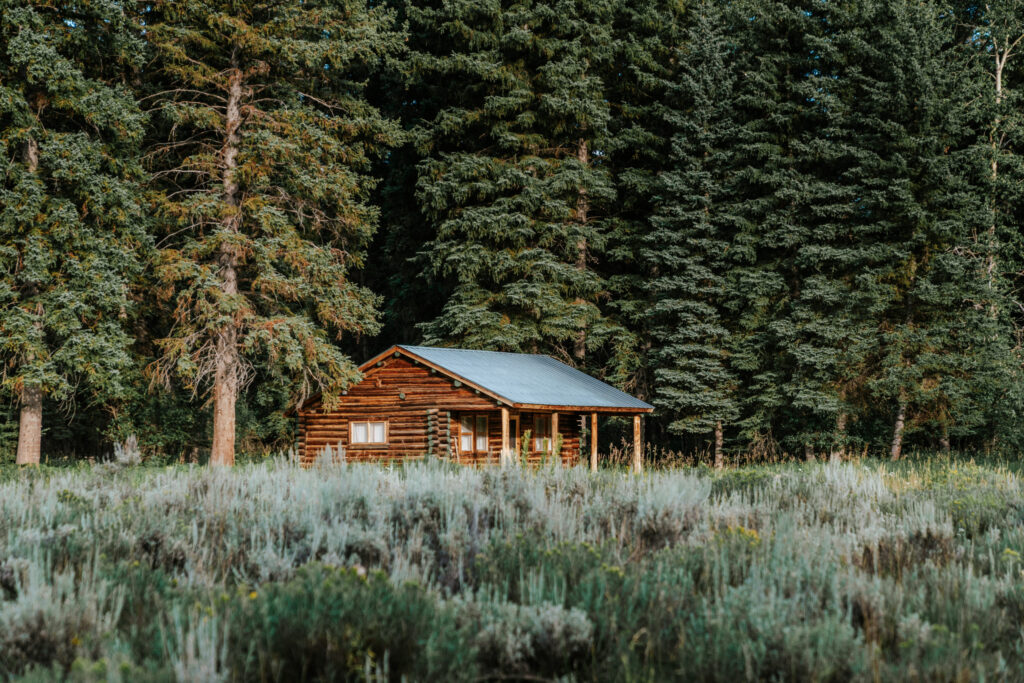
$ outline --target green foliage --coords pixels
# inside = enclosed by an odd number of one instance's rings
[[[412,582],[397,586],[383,573],[359,568],[333,568],[311,563],[299,569],[289,581],[267,583],[251,590],[241,586],[230,599],[217,606],[230,616],[227,621],[229,665],[234,674],[246,678],[297,677],[302,680],[352,680],[361,678],[365,669],[381,670],[393,676],[412,675],[422,679],[449,679],[470,674],[472,652],[459,652],[450,646],[461,637],[452,611],[444,609],[424,588]],[[424,658],[422,644],[436,644],[451,649],[436,658]]]
[[[717,423],[732,424],[740,417],[736,374],[728,362],[737,320],[726,308],[730,245],[737,237],[730,226],[736,219],[718,206],[734,192],[724,182],[727,175],[734,173],[728,147],[736,143],[737,127],[729,95],[737,85],[736,72],[727,68],[729,45],[724,32],[725,18],[712,7],[698,6],[676,53],[689,52],[669,81],[667,101],[676,105],[663,116],[672,133],[669,169],[658,177],[658,199],[648,228],[641,237],[641,260],[649,274],[644,298],[650,303],[642,312],[652,344],[650,352],[656,405],[669,419],[669,432],[708,434]]]
[[[144,50],[124,5],[116,3],[96,3],[73,9],[58,3],[5,0],[0,17],[0,261],[0,391],[17,399],[25,386],[36,386],[54,400],[70,406],[83,396],[98,398],[111,407],[124,397],[133,360],[129,352],[131,341],[125,325],[131,302],[128,289],[140,272],[149,244],[141,203],[140,147],[145,119],[132,91],[122,83],[141,65]]]
[[[698,459],[710,451],[720,422],[727,452],[772,460],[807,454],[889,449],[900,413],[908,447],[995,451],[1023,447],[1021,359],[1024,186],[1021,161],[1024,22],[1019,0],[948,7],[933,0],[884,2],[560,0],[553,3],[468,0],[250,4],[216,1],[60,5],[48,0],[4,0],[0,34],[0,389],[9,400],[0,416],[0,459],[12,450],[22,389],[41,387],[47,416],[44,449],[51,458],[106,457],[112,444],[134,433],[153,460],[205,459],[213,420],[201,400],[212,383],[237,384],[235,414],[241,452],[258,458],[291,442],[289,409],[320,391],[329,402],[358,377],[355,362],[395,341],[550,353],[657,405],[644,431],[650,441]]]
[[[495,677],[733,680],[797,679],[894,680],[921,673],[936,679],[1018,669],[1024,534],[1019,476],[998,464],[925,457],[897,464],[796,465],[730,470],[664,471],[637,478],[579,468],[478,470],[421,463],[397,470],[332,464],[307,472],[279,460],[226,472],[195,468],[46,468],[0,482],[0,676],[70,676],[72,680],[98,680],[113,671],[149,679],[277,678],[360,680],[368,673],[388,678],[466,680]]]
[[[179,377],[189,389],[202,388],[215,372],[222,344],[234,345],[244,361],[230,371],[244,378],[255,365],[262,381],[289,388],[294,399],[322,390],[329,399],[358,377],[353,363],[333,342],[342,335],[376,332],[376,297],[349,276],[362,263],[365,246],[376,226],[377,209],[368,202],[375,181],[367,174],[373,161],[400,138],[397,127],[364,100],[364,82],[378,62],[393,58],[402,48],[389,11],[353,3],[306,3],[294,6],[158,2],[146,12],[146,34],[155,58],[146,98],[155,109],[150,134],[153,177],[160,180],[155,198],[165,237],[155,273],[158,299],[169,305],[172,324],[158,344],[163,355],[157,366],[163,378]]]
[[[422,213],[433,227],[433,238],[420,248],[429,253],[430,274],[451,284],[442,314],[422,324],[426,341],[514,351],[541,351],[582,359],[587,349],[598,349],[613,329],[597,305],[604,284],[590,264],[604,247],[606,229],[600,216],[614,196],[607,169],[594,161],[607,136],[609,106],[603,97],[601,70],[610,60],[611,2],[506,3],[487,4],[469,0],[437,6],[408,3],[415,79],[410,87],[412,99],[424,98],[429,109],[417,133],[417,198]]]

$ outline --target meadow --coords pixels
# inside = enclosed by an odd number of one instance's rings
[[[821,680],[1023,680],[1024,667],[1024,511],[1020,479],[1012,464],[921,456],[897,463],[862,460],[837,464],[793,464],[725,469],[675,468],[634,476],[611,468],[594,474],[581,468],[471,469],[429,461],[400,468],[329,463],[303,471],[283,457],[234,469],[131,467],[116,463],[28,470],[0,467],[0,679],[51,680],[554,680]]]

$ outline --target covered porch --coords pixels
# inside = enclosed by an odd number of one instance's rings
[[[471,463],[486,463],[509,465],[525,462],[535,464],[550,462],[556,457],[563,465],[576,465],[586,458],[591,469],[596,471],[598,464],[598,414],[622,415],[624,411],[604,409],[583,410],[577,407],[533,406],[504,407],[490,411],[461,411],[453,414],[452,454],[457,461]],[[642,472],[642,413],[630,412],[625,415],[632,418],[633,434],[631,469],[635,472]]]

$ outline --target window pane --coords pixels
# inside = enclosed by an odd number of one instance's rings
[[[368,424],[364,422],[353,422],[351,425],[351,443],[355,444],[362,443],[367,443],[368,439]]]
[[[550,433],[550,417],[540,415],[536,415],[534,419],[535,427],[535,432],[538,437],[548,436]]]
[[[486,416],[478,416],[476,422],[476,451],[488,451],[487,425],[487,420]]]
[[[375,422],[371,424],[372,433],[370,441],[374,443],[384,443],[386,440],[386,422]]]
[[[534,427],[535,431],[534,446],[535,450],[540,451],[546,451],[550,450],[551,419],[550,416],[534,415]]]
[[[463,416],[460,421],[461,433],[461,442],[460,447],[462,451],[468,452],[473,450],[473,429],[474,421],[472,416]]]

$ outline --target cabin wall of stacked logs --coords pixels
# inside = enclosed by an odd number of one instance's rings
[[[402,357],[391,357],[366,372],[362,381],[349,389],[335,410],[325,411],[319,401],[302,408],[298,415],[299,427],[298,440],[300,456],[304,464],[310,464],[329,446],[333,450],[342,445],[347,460],[370,460],[413,459],[433,455],[468,464],[500,462],[502,439],[501,411],[496,400],[465,386],[459,386],[450,378]],[[465,413],[488,415],[488,437],[489,449],[487,453],[459,453],[459,418]],[[562,437],[561,459],[567,464],[576,463],[580,453],[580,414],[559,413],[558,430]],[[387,445],[349,445],[348,431],[350,421],[387,421]],[[533,413],[520,413],[519,418],[519,438],[533,428]],[[550,455],[534,451],[531,443],[527,460],[534,463],[549,459]],[[514,446],[516,438],[510,433],[510,445]],[[517,462],[522,455],[518,450],[515,455]]]

